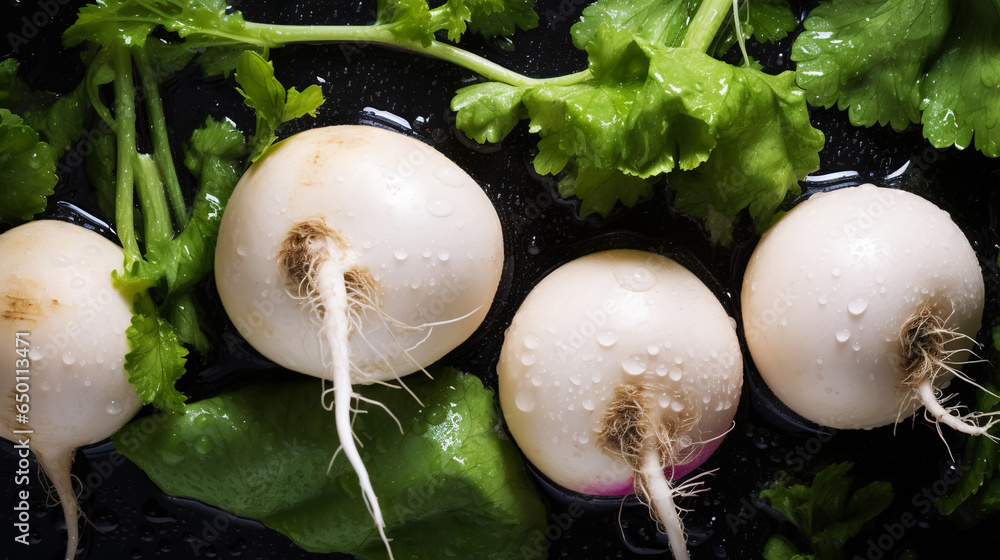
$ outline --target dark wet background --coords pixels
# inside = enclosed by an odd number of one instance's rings
[[[500,146],[480,147],[457,132],[448,105],[454,90],[477,79],[469,72],[447,64],[381,48],[346,45],[299,45],[272,51],[277,76],[288,87],[321,83],[327,100],[315,122],[307,117],[280,130],[283,134],[318,125],[363,123],[395,129],[429,142],[465,169],[486,189],[501,213],[507,240],[506,272],[494,308],[476,336],[443,360],[478,376],[493,386],[503,331],[530,288],[550,270],[576,256],[613,247],[641,248],[667,254],[688,265],[712,287],[736,317],[743,268],[756,241],[751,223],[741,222],[732,248],[712,247],[700,225],[669,207],[670,194],[661,182],[652,198],[633,209],[618,208],[609,218],[579,219],[574,202],[558,199],[552,178],[536,176],[531,167],[535,140],[523,122]],[[914,550],[918,558],[995,556],[1000,538],[990,522],[975,530],[961,530],[935,514],[931,502],[948,491],[955,475],[945,448],[932,427],[922,421],[871,431],[820,435],[797,423],[773,403],[748,362],[746,386],[735,429],[702,469],[717,469],[708,492],[680,504],[693,510],[686,518],[692,558],[758,559],[765,540],[775,531],[795,534],[755,497],[782,470],[804,477],[830,463],[852,459],[858,480],[891,479],[896,497],[891,507],[845,550],[846,558],[893,559]],[[290,559],[322,557],[304,552],[277,533],[190,500],[165,496],[107,443],[82,450],[72,471],[83,483],[81,504],[91,524],[83,530],[80,559],[211,558]],[[854,129],[843,112],[814,110],[813,123],[828,135],[818,176],[837,173],[841,178],[807,183],[805,192],[868,181],[907,188],[927,197],[951,212],[975,245],[987,276],[987,325],[997,316],[1000,282],[995,260],[1000,243],[1000,163],[973,152],[931,149],[917,130]],[[539,488],[551,505],[550,557],[580,559],[665,557],[666,541],[658,536],[645,508],[630,501],[585,502],[551,489],[539,478]],[[34,88],[64,91],[79,81],[83,71],[75,56],[59,50],[59,34],[70,23],[80,2],[0,0],[0,57],[16,51],[24,74]],[[584,6],[583,0],[539,1],[540,28],[517,34],[512,42],[469,39],[463,45],[522,73],[540,77],[577,71],[585,66],[585,56],[571,46],[568,30]],[[163,94],[175,152],[206,115],[232,118],[245,130],[252,130],[253,118],[227,79],[205,79],[191,69],[170,82]],[[250,372],[273,367],[241,341],[217,304],[210,306],[215,348],[182,383],[182,389],[195,398],[213,395]],[[279,23],[360,24],[371,22],[375,3],[253,1],[235,2],[249,20]],[[13,543],[10,523],[0,523],[0,553],[35,560],[61,558],[65,546],[61,511],[47,503],[40,483],[32,492],[32,545],[29,553]],[[103,220],[80,166],[63,180],[47,214],[97,225]],[[771,73],[789,68],[789,38],[775,46],[750,48]],[[0,445],[0,472],[10,473],[16,461],[10,444]],[[8,512],[14,503],[10,478],[1,483],[0,511]],[[918,526],[899,531],[896,525],[908,513],[918,518]],[[949,435],[950,446],[959,458],[963,440]],[[209,281],[199,291],[210,302],[216,294]]]

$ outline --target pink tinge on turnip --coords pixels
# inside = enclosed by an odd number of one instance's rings
[[[973,382],[960,371],[964,363],[977,359],[972,348],[983,317],[984,283],[979,261],[969,241],[946,212],[921,197],[905,191],[863,185],[816,194],[792,209],[762,237],[746,269],[742,292],[743,320],[748,346],[756,368],[773,393],[793,411],[818,425],[840,429],[868,429],[897,423],[924,407],[927,419],[968,434],[984,434],[998,420],[991,415],[959,414],[957,405],[944,406],[943,389],[955,378]]]
[[[742,359],[734,323],[713,293],[690,271],[662,255],[632,250],[614,250],[584,256],[559,267],[534,287],[518,310],[506,334],[498,367],[500,400],[507,426],[522,452],[541,473],[566,490],[593,495],[624,495],[635,492],[646,501],[668,537],[675,558],[687,558],[686,541],[675,498],[692,494],[703,482],[699,476],[679,486],[671,482],[699,467],[718,446],[732,426],[742,387]]]
[[[79,540],[79,509],[70,471],[77,448],[107,439],[134,416],[142,404],[123,367],[129,347],[125,334],[132,317],[130,297],[118,291],[112,282],[112,271],[121,271],[124,259],[123,249],[98,234],[83,227],[59,221],[39,220],[16,227],[0,235],[0,338],[8,342],[0,371],[0,435],[34,454],[61,502],[67,529],[66,560],[75,558]]]
[[[229,201],[220,228],[215,264],[216,282],[227,314],[248,343],[280,366],[333,382],[316,396],[334,411],[341,449],[359,477],[362,494],[391,558],[389,539],[379,504],[351,431],[353,408],[363,398],[352,390],[351,385],[394,382],[405,388],[399,378],[427,367],[466,340],[483,322],[497,290],[504,261],[502,231],[497,213],[481,186],[445,156],[415,138],[371,126],[335,126],[304,131],[278,143],[244,174]]]

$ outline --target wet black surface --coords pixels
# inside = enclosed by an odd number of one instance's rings
[[[481,377],[492,387],[504,328],[531,287],[550,270],[576,256],[611,247],[644,248],[677,258],[705,279],[735,317],[743,270],[756,241],[750,221],[740,223],[733,248],[712,247],[699,224],[671,209],[669,190],[660,183],[653,197],[632,209],[619,208],[605,219],[579,219],[574,202],[558,198],[551,178],[537,177],[531,168],[535,140],[523,122],[501,146],[479,147],[456,131],[448,104],[455,89],[476,80],[470,72],[440,62],[371,46],[303,45],[274,50],[271,59],[285,86],[321,83],[327,100],[316,121],[306,118],[280,130],[283,135],[320,124],[363,123],[395,129],[430,143],[471,173],[495,201],[505,226],[507,260],[504,278],[494,307],[480,331],[443,361]],[[705,494],[685,502],[692,558],[758,559],[764,542],[775,531],[793,532],[755,497],[782,470],[804,476],[829,463],[852,459],[859,480],[890,479],[897,494],[892,506],[845,550],[846,558],[893,559],[910,550],[920,558],[995,556],[1000,540],[990,524],[965,532],[935,514],[930,503],[948,490],[952,472],[947,451],[932,427],[921,421],[870,431],[820,434],[790,417],[770,397],[748,362],[747,381],[735,428],[702,470],[717,469]],[[164,558],[313,558],[273,531],[189,500],[165,496],[107,443],[84,450],[73,467],[83,486],[81,504],[91,523],[84,530],[79,559]],[[917,130],[855,129],[841,112],[816,110],[813,123],[828,135],[818,176],[848,171],[854,174],[806,184],[806,192],[869,181],[915,190],[950,211],[974,243],[988,277],[988,324],[1000,309],[995,258],[1000,242],[1000,163],[971,152],[930,149]],[[582,501],[550,488],[539,478],[539,489],[551,506],[552,523],[544,541],[552,558],[590,559],[665,556],[666,541],[658,535],[644,507],[629,500]],[[63,91],[75,84],[83,72],[75,58],[59,50],[59,34],[71,20],[74,4],[0,1],[1,56],[16,48],[32,86]],[[547,76],[583,69],[585,58],[570,44],[568,30],[584,5],[580,1],[542,2],[540,28],[514,37],[513,46],[473,39],[465,46],[530,76]],[[206,115],[231,118],[246,131],[252,127],[252,116],[226,79],[204,79],[194,70],[182,73],[166,87],[164,98],[175,150]],[[194,398],[212,395],[251,372],[273,368],[239,338],[217,305],[209,305],[216,345],[182,386]],[[288,23],[368,23],[375,3],[293,2],[237,1],[248,20]],[[32,545],[28,553],[13,543],[10,523],[2,523],[0,551],[15,558],[60,559],[64,545],[60,511],[47,504],[39,483],[32,495]],[[47,215],[77,220],[102,219],[80,167],[65,178]],[[776,46],[750,48],[770,72],[787,68],[789,39]],[[15,460],[10,444],[0,445],[0,472],[8,473]],[[0,502],[4,521],[15,502],[7,479]],[[44,5],[58,8],[48,24],[37,26]],[[900,532],[896,525],[908,513],[919,523]],[[213,302],[214,288],[210,280],[200,287],[201,296]],[[964,440],[948,435],[958,457]]]

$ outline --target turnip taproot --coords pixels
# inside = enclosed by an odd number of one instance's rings
[[[125,356],[129,349],[125,333],[131,322],[131,300],[112,285],[112,271],[121,270],[124,258],[122,249],[100,235],[81,226],[58,221],[41,220],[18,226],[0,235],[0,336],[5,342],[5,358],[0,366],[1,435],[33,453],[61,499],[67,530],[66,560],[74,558],[78,543],[78,507],[70,472],[76,448],[109,438],[137,412],[142,404],[124,369]]]
[[[933,419],[965,433],[985,434],[985,426],[976,425],[975,416],[960,417],[941,404],[941,390],[959,371],[962,362],[968,360],[983,313],[984,283],[980,265],[968,240],[945,211],[913,193],[867,185],[816,194],[790,211],[762,237],[746,269],[742,292],[743,319],[749,350],[759,373],[778,398],[799,415],[821,425],[840,429],[875,428],[911,416],[922,404]]]
[[[559,267],[533,288],[517,312],[507,332],[498,366],[500,401],[509,430],[529,461],[551,480],[569,490],[592,495],[626,495],[634,490],[646,499],[668,536],[675,558],[687,558],[683,528],[674,503],[674,495],[687,493],[692,486],[674,488],[668,480],[688,473],[707,459],[733,424],[742,385],[742,359],[734,323],[715,296],[694,274],[667,257],[642,251],[616,250],[587,255]]]
[[[387,540],[377,500],[351,433],[351,402],[359,398],[350,385],[390,381],[426,367],[466,340],[483,321],[498,287],[503,261],[503,238],[499,218],[488,197],[475,181],[436,150],[413,138],[379,128],[364,126],[336,126],[305,131],[281,142],[248,170],[234,190],[221,224],[216,255],[216,279],[222,303],[240,333],[262,354],[284,367],[332,381],[333,406],[342,449],[359,476],[364,495],[383,540]]]

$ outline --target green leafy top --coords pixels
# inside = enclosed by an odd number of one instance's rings
[[[267,41],[259,36],[253,29],[248,29],[240,11],[229,11],[230,3],[226,0],[103,0],[95,4],[89,4],[80,9],[76,20],[62,36],[66,46],[74,46],[87,41],[104,46],[111,46],[123,41],[130,46],[143,46],[151,33],[156,27],[161,26],[189,40],[191,46],[247,44],[265,45]]]
[[[678,209],[702,217],[714,217],[707,223],[714,238],[725,243],[729,238],[734,216],[746,207],[762,227],[770,224],[772,214],[787,195],[799,193],[798,181],[819,166],[818,153],[824,143],[823,134],[811,126],[804,99],[790,71],[775,77],[752,67],[730,65],[708,55],[707,49],[730,29],[725,22],[728,3],[715,1],[647,0],[637,3],[618,0],[603,0],[585,8],[581,20],[572,29],[574,44],[588,52],[587,72],[520,85],[486,82],[461,89],[452,101],[459,127],[477,141],[500,142],[523,117],[529,119],[529,131],[541,135],[533,167],[541,174],[564,174],[559,193],[581,198],[581,214],[608,213],[619,200],[630,206],[651,192],[651,181],[665,174],[676,193]],[[797,23],[785,2],[749,3],[748,17],[762,39],[779,38]]]
[[[0,108],[0,186],[0,219],[11,220],[28,220],[46,208],[46,196],[53,194],[57,179],[55,172],[55,152],[47,143],[40,141],[38,133],[30,127],[17,115],[12,114],[9,110]]]
[[[53,193],[58,179],[58,161],[82,135],[88,107],[83,82],[63,97],[46,91],[32,91],[19,77],[19,64],[16,59],[8,58],[0,62],[0,186],[0,219],[13,220],[28,220],[45,209],[47,196]]]
[[[397,39],[419,44],[425,47],[434,43],[436,31],[446,31],[448,39],[457,42],[467,30],[486,36],[513,34],[516,28],[529,29],[537,26],[538,18],[531,0],[449,0],[433,10],[425,0],[379,0],[376,24],[386,26]]]
[[[309,86],[300,93],[294,86],[286,90],[275,77],[272,64],[254,51],[244,51],[237,62],[235,78],[241,87],[237,89],[244,98],[246,104],[255,110],[256,118],[256,131],[250,142],[252,147],[249,158],[252,163],[260,158],[276,139],[276,128],[282,124],[308,114],[315,117],[315,112],[324,101],[321,88],[315,84]]]
[[[845,558],[843,547],[847,540],[858,534],[863,526],[874,518],[890,504],[894,496],[890,484],[884,481],[877,481],[859,488],[854,487],[854,477],[848,474],[854,463],[847,462],[831,465],[816,474],[811,485],[794,482],[787,479],[778,480],[769,488],[761,492],[761,497],[767,499],[774,508],[797,528],[803,540],[809,544],[811,553],[801,553],[793,542],[784,536],[774,535],[766,543],[763,557],[767,560],[791,560],[795,558],[819,560],[839,560]]]
[[[1000,157],[1000,38],[996,31],[1000,24],[1000,10],[995,2],[955,2],[948,0],[831,0],[818,5],[804,22],[806,30],[794,41],[791,58],[797,63],[797,81],[813,104],[828,107],[835,105],[848,111],[852,124],[858,126],[887,125],[901,131],[912,123],[922,124],[924,136],[936,147],[954,146],[961,149],[974,144],[977,150],[991,157]]]
[[[450,0],[432,10],[425,0],[379,0],[375,26],[287,26],[248,22],[224,0],[103,0],[80,9],[77,21],[64,33],[64,42],[71,47],[86,41],[107,46],[123,41],[132,46],[143,46],[152,30],[160,26],[184,39],[187,46],[193,48],[240,46],[244,48],[250,46],[266,48],[279,46],[309,36],[323,40],[356,37],[373,31],[387,32],[405,47],[407,42],[427,47],[435,41],[434,33],[444,30],[451,41],[457,41],[468,30],[485,35],[510,35],[516,28],[527,29],[537,26],[537,17],[531,0]],[[380,42],[386,42],[385,36],[378,36]]]
[[[333,414],[321,406],[321,381],[303,377],[299,380],[254,385],[211,399],[189,404],[178,412],[135,422],[122,429],[114,438],[116,449],[143,469],[166,493],[192,497],[242,516],[253,517],[288,536],[299,545],[312,552],[347,552],[374,559],[387,557],[360,494],[356,475],[343,455],[330,463],[338,446]],[[391,416],[373,405],[363,405],[353,425],[387,522],[387,531],[397,558],[436,560],[445,557],[512,559],[543,558],[546,552],[536,545],[545,528],[545,511],[524,471],[523,463],[512,443],[499,435],[493,395],[477,378],[449,369],[433,369],[433,380],[418,376],[407,384],[423,405],[405,391],[382,386],[361,386],[359,393],[386,406],[400,420],[402,431]]]

